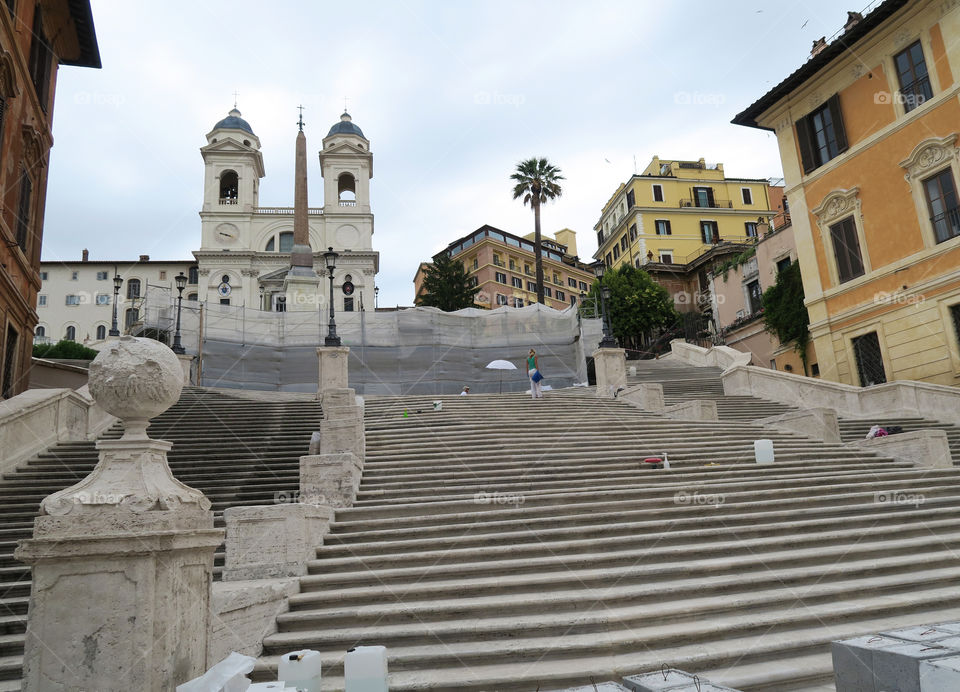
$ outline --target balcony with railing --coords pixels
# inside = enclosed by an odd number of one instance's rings
[[[294,207],[255,207],[252,213],[259,215],[294,215]],[[307,212],[309,216],[318,216],[323,215],[324,210],[321,206],[320,208],[308,208]]]
[[[239,200],[235,197],[222,197],[218,199],[220,205],[237,205]]]
[[[684,208],[688,207],[709,208],[721,208],[732,209],[732,200],[710,199],[708,200],[692,198],[684,198],[679,201],[679,207]]]
[[[937,243],[941,243],[951,239],[960,235],[960,208],[949,209],[942,213],[931,217],[931,223],[934,229]]]
[[[357,205],[356,200],[339,200],[338,205],[341,207],[356,207]]]

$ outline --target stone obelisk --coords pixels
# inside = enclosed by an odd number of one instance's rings
[[[294,244],[291,252],[290,265],[284,284],[287,310],[292,311],[318,310],[319,278],[314,270],[313,255],[309,239],[306,140],[303,130],[302,109],[298,122],[299,129],[296,139],[294,207]]]

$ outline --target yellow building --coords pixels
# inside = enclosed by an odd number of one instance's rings
[[[771,216],[767,180],[725,178],[723,164],[706,164],[703,158],[698,161],[661,160],[655,156],[645,170],[621,185],[606,204],[596,225],[598,251],[594,256],[613,268],[627,261],[638,268],[649,261],[664,264],[687,264],[722,241],[745,242],[756,238],[758,220]]]
[[[960,42],[960,3],[927,0],[886,0],[864,18],[852,12],[840,36],[830,44],[816,42],[812,56],[803,66],[735,118],[733,123],[774,131],[778,139],[807,304],[821,377],[864,386],[900,378],[952,385],[960,383],[960,143]]]
[[[473,283],[479,290],[475,298],[476,307],[492,309],[505,306],[522,307],[536,303],[536,275],[533,233],[520,237],[485,224],[475,231],[451,243],[443,252],[462,262]],[[563,229],[555,232],[555,240],[543,233],[541,238],[544,281],[544,305],[561,310],[577,304],[581,292],[587,292],[595,279],[592,270],[577,258],[576,232],[570,229]],[[429,264],[421,263],[414,278],[415,297],[420,297],[424,276]]]

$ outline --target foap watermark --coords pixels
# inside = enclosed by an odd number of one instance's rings
[[[673,295],[674,302],[681,305],[690,304],[698,304],[705,301],[710,300],[710,294],[707,292],[701,292],[699,291],[692,293],[685,291],[679,291]],[[718,305],[725,304],[726,296],[722,294],[717,294],[715,298]]]
[[[873,300],[874,304],[881,305],[918,305],[926,302],[926,297],[921,294],[917,294],[901,292],[895,292],[891,293],[883,291],[880,291],[874,294]]]
[[[82,491],[73,495],[73,500],[76,504],[91,505],[117,505],[122,503],[127,494],[125,493],[115,493],[96,491]]]
[[[895,103],[902,105],[911,110],[923,104],[928,99],[923,93],[903,93],[898,91],[893,93],[883,90],[874,93],[874,103],[878,105],[886,105]]]
[[[487,505],[491,504],[500,505],[513,505],[516,507],[523,505],[525,501],[524,495],[517,493],[493,491],[495,492],[479,491],[474,496],[474,503],[480,505]]]
[[[874,498],[875,504],[898,505],[910,505],[917,507],[925,503],[925,495],[918,493],[912,493],[904,491],[892,490],[887,491],[876,491]]]
[[[725,500],[725,496],[721,494],[709,493],[700,493],[698,490],[692,493],[681,490],[676,493],[673,498],[676,505],[692,505],[713,506],[718,507],[724,504]]]
[[[291,490],[289,491],[277,491],[274,495],[274,504],[301,504],[318,506],[327,504],[325,496],[319,493],[302,493],[298,490]]]
[[[518,108],[524,104],[526,100],[525,96],[521,94],[504,94],[497,92],[480,91],[474,94],[474,103],[480,105],[506,105]]]
[[[704,105],[718,107],[726,102],[725,94],[682,91],[674,92],[674,103],[678,105],[694,105],[699,106]]]
[[[74,102],[81,105],[106,105],[118,108],[126,102],[126,98],[123,94],[80,91],[74,95]]]

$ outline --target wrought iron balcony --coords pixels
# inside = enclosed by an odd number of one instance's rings
[[[679,201],[679,207],[684,208],[688,207],[709,208],[732,208],[732,201],[728,200],[712,199],[714,200],[701,200],[693,198],[684,198]]]

